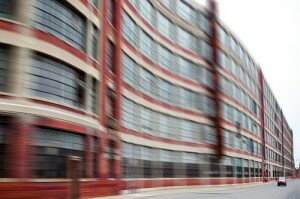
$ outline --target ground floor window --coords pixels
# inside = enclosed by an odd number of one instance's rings
[[[85,136],[55,129],[45,128],[37,128],[33,134],[34,155],[33,168],[33,173],[39,178],[67,178],[67,162],[68,156],[77,156],[81,158],[80,168],[81,177],[85,176],[84,175],[85,165],[85,151],[84,153],[85,145]]]
[[[4,152],[5,146],[5,142],[6,144],[5,140],[7,128],[6,124],[2,123],[0,123],[0,158],[1,156],[0,161],[0,178],[1,178],[5,177],[4,172],[5,169],[4,164],[5,150]]]

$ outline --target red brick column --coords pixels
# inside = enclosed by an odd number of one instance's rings
[[[93,155],[92,151],[93,143],[93,137],[91,135],[87,135],[86,140],[86,145],[85,152],[86,156],[85,165],[86,169],[84,170],[86,170],[85,177],[90,178],[93,176]]]
[[[108,164],[106,154],[106,149],[108,144],[107,139],[105,135],[106,134],[103,134],[104,136],[100,138],[99,142],[100,146],[99,155],[98,157],[99,161],[98,172],[101,179],[107,179],[108,177]]]
[[[120,180],[122,176],[122,163],[121,146],[121,141],[119,138],[117,141],[116,139],[114,151],[115,157],[115,165],[114,172],[116,179]]]
[[[218,157],[217,161],[220,161],[223,156],[224,152],[223,151],[223,138],[221,121],[222,119],[222,115],[221,102],[222,102],[220,94],[221,93],[220,88],[220,76],[218,71],[219,63],[219,51],[218,28],[218,20],[217,22],[218,11],[217,4],[215,0],[209,0],[210,10],[210,24],[212,33],[211,35],[210,42],[212,49],[212,59],[210,64],[212,65],[213,73],[213,81],[214,85],[213,94],[215,102],[215,115],[214,120],[216,131],[217,142],[216,149],[216,154]]]
[[[32,149],[30,145],[32,132],[33,132],[33,127],[29,120],[24,116],[18,116],[13,118],[12,122],[9,128],[8,132],[6,152],[5,164],[6,172],[7,177],[12,178],[29,178],[32,174],[31,170],[30,165],[32,161],[31,151]]]

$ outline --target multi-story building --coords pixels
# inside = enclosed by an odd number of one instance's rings
[[[6,196],[25,198],[67,197],[70,193],[67,160],[69,156],[79,156],[80,192],[83,197],[117,194],[122,190],[151,187],[189,185],[247,183],[273,179],[282,175],[293,177],[293,134],[260,69],[240,42],[218,17],[215,3],[211,1],[206,6],[185,0],[0,0],[0,50],[1,54],[0,103],[1,122],[0,127],[0,198]]]

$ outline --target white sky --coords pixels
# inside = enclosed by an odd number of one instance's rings
[[[294,132],[294,144],[295,160],[300,160],[300,100],[300,70],[299,66],[300,62],[300,0],[217,0],[219,7],[219,12],[221,20],[233,31],[238,38],[243,43],[254,59],[261,67],[268,82],[279,104],[282,108],[285,115],[290,126]],[[203,0],[196,0],[202,3]]]

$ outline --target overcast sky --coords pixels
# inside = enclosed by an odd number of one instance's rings
[[[295,160],[300,160],[300,82],[299,66],[300,62],[300,0],[217,0],[219,7],[219,11],[220,17],[242,42],[256,61],[261,67],[268,82],[279,104],[282,108],[289,124],[294,132],[294,144]],[[196,0],[202,2],[204,0]]]

